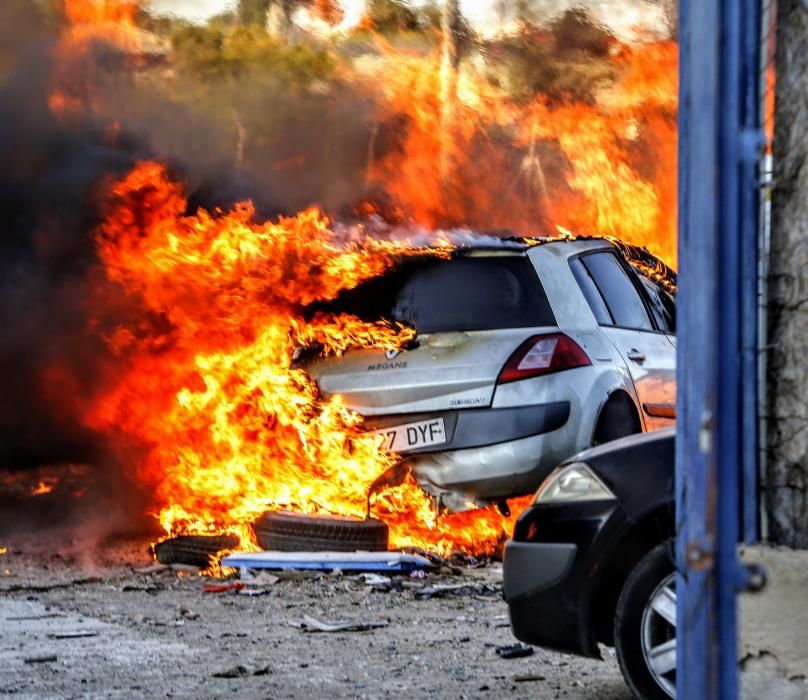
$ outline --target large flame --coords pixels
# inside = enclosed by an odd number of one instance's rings
[[[594,102],[567,100],[549,102],[545,97],[519,104],[500,88],[473,71],[460,72],[454,118],[448,130],[443,126],[441,98],[442,80],[439,57],[390,54],[382,82],[375,79],[380,67],[371,63],[372,84],[385,95],[384,110],[407,117],[407,138],[395,154],[373,163],[371,175],[402,202],[408,216],[427,226],[470,225],[485,228],[509,227],[522,232],[545,232],[559,226],[581,233],[610,235],[647,248],[673,266],[676,262],[676,165],[677,46],[672,42],[657,42],[622,48],[612,61],[620,78],[601,91]],[[448,148],[450,172],[441,172],[437,165]],[[519,173],[514,179],[512,159],[521,158]]]
[[[136,25],[137,13],[143,3],[139,0],[64,0],[64,15],[68,25],[66,36],[70,41],[79,42],[94,40],[105,40],[127,51],[138,50],[142,35]]]
[[[305,373],[291,365],[295,345],[317,339],[326,352],[340,353],[348,346],[394,348],[412,337],[412,330],[389,324],[368,324],[348,316],[303,323],[301,305],[335,296],[339,291],[384,271],[398,255],[414,254],[407,245],[373,241],[359,228],[338,236],[316,209],[274,222],[256,223],[251,205],[243,204],[228,213],[200,211],[188,217],[182,187],[171,181],[160,164],[144,163],[112,188],[113,205],[98,235],[99,252],[109,277],[138,299],[148,316],[160,318],[161,332],[141,334],[138,327],[121,328],[108,340],[127,363],[126,374],[94,406],[87,419],[91,427],[120,435],[127,448],[133,439],[142,452],[135,479],[153,489],[159,517],[167,533],[229,531],[244,533],[243,526],[268,508],[283,506],[303,511],[365,516],[370,484],[396,461],[380,449],[381,438],[363,434],[360,417],[348,410],[337,396],[325,401]],[[502,531],[502,517],[493,513],[438,522],[425,496],[410,483],[377,497],[373,512],[391,525],[393,544],[484,551],[492,549]]]
[[[109,45],[125,54],[136,55],[143,51],[147,43],[145,33],[138,28],[136,19],[143,0],[61,0],[65,28],[53,52],[56,65],[53,78],[54,85],[49,98],[49,107],[52,113],[64,119],[82,119],[88,111],[94,112],[99,110],[99,101],[95,84],[97,68],[94,47],[100,43]]]
[[[234,531],[249,545],[248,523],[269,507],[364,517],[370,487],[398,458],[382,451],[379,438],[364,434],[361,419],[336,397],[324,399],[308,376],[291,363],[296,346],[316,343],[324,353],[339,354],[353,347],[397,348],[411,339],[413,330],[388,323],[365,323],[351,316],[302,318],[302,306],[328,299],[389,268],[399,256],[418,254],[409,244],[376,240],[360,226],[337,230],[317,208],[275,221],[258,221],[249,202],[225,212],[200,210],[188,215],[186,194],[161,165],[149,161],[110,187],[110,209],[95,239],[108,279],[122,287],[138,317],[106,335],[124,370],[85,411],[86,424],[111,436],[136,482],[153,493],[154,511],[168,534]],[[533,98],[519,103],[479,71],[462,69],[450,96],[438,56],[401,54],[386,46],[364,68],[359,61],[351,73],[356,89],[373,96],[378,124],[406,124],[399,143],[377,155],[370,143],[367,173],[368,185],[379,183],[395,203],[396,218],[425,227],[511,228],[529,235],[564,230],[612,236],[645,247],[675,266],[676,45],[667,41],[625,47],[615,43],[610,60],[615,77],[588,100]],[[414,545],[440,551],[491,552],[512,521],[491,508],[438,519],[427,498],[411,480],[373,496],[371,510],[390,525],[392,546]],[[135,24],[138,3],[109,0],[64,0],[69,26],[62,50],[66,55],[90,39],[104,38],[125,50],[143,40]],[[76,85],[65,67],[52,94],[51,110],[61,114],[96,108],[92,91]],[[435,240],[435,255],[450,249],[448,242]],[[357,212],[374,212],[375,202],[358,205]],[[515,515],[525,501],[512,502]]]

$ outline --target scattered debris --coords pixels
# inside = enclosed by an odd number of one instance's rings
[[[533,647],[519,643],[516,644],[496,647],[496,654],[504,659],[512,659],[525,657],[533,655],[534,651]]]
[[[526,674],[522,675],[517,675],[513,677],[512,681],[519,683],[523,682],[527,682],[546,681],[546,676],[539,674]]]
[[[66,615],[59,613],[49,613],[45,614],[28,616],[14,616],[5,618],[6,621],[34,621],[55,618],[66,617]]]
[[[284,569],[282,570],[273,570],[275,575],[282,581],[300,582],[317,580],[321,579],[325,576],[325,572],[313,570],[300,570]],[[241,569],[241,575],[244,576],[245,572],[250,570]],[[257,573],[257,571],[253,571],[250,573]]]
[[[465,582],[454,584],[437,584],[426,586],[415,591],[415,598],[422,599],[439,598],[448,595],[471,596],[489,596],[498,595],[501,591],[501,586],[482,583]]]
[[[58,660],[56,657],[56,654],[45,654],[41,656],[27,656],[21,661],[25,664],[48,664]]]
[[[271,672],[269,665],[265,665],[253,667],[249,667],[241,664],[212,673],[212,677],[219,678],[238,678],[252,676],[262,676],[267,675]]]
[[[269,591],[266,589],[254,588],[250,587],[250,588],[245,587],[238,591],[238,594],[244,596],[255,597],[267,594]]]
[[[200,618],[200,613],[192,611],[186,608],[180,608],[179,613],[182,618],[189,620],[195,620]]]
[[[300,570],[333,571],[338,569],[342,571],[392,572],[409,572],[413,570],[431,567],[430,561],[424,557],[395,552],[305,552],[287,553],[276,551],[264,552],[232,553],[222,559],[222,566],[245,570],[258,569],[280,570],[287,569]],[[246,576],[242,572],[242,580]]]
[[[187,564],[172,564],[170,567],[171,570],[178,573],[190,575],[197,575],[201,573],[203,567]]]
[[[147,566],[135,568],[134,567],[133,572],[137,574],[148,575],[152,575],[162,573],[167,571],[171,568],[169,565],[158,563],[154,563],[154,564]]]
[[[72,631],[68,631],[55,633],[48,633],[46,637],[57,640],[81,638],[98,636],[98,631],[94,630],[76,630]]]
[[[23,592],[42,593],[51,591],[56,589],[71,588],[75,586],[85,585],[99,583],[102,579],[96,576],[64,580],[42,585],[28,584],[17,584],[10,586],[5,586],[0,588],[0,593]]]
[[[373,573],[362,573],[356,578],[362,581],[365,585],[377,590],[381,590],[386,591],[391,589],[393,583],[391,578],[389,577]]]
[[[57,661],[57,656],[52,654],[48,654],[50,655],[45,655],[29,657],[25,657],[22,661],[26,664],[48,663]]]
[[[374,629],[383,628],[389,626],[389,621],[382,620],[361,622],[345,620],[329,621],[323,621],[308,615],[304,615],[302,622],[292,624],[307,632],[345,632],[349,631],[353,632],[366,631]]]
[[[273,586],[281,580],[280,576],[268,572],[263,570],[243,570],[241,571],[243,584],[248,587],[256,587],[260,588]]]
[[[241,591],[245,586],[244,582],[239,581],[223,584],[207,584],[203,586],[203,591],[207,593],[220,593]]]

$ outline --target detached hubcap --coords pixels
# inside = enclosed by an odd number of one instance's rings
[[[645,662],[654,679],[671,699],[675,697],[676,659],[676,605],[675,572],[664,578],[651,595],[643,612],[642,623],[642,649]]]

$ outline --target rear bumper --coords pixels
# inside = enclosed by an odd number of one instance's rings
[[[571,409],[569,401],[547,403],[505,408],[470,409],[428,413],[367,417],[364,426],[371,431],[380,430],[395,425],[439,418],[443,418],[447,439],[446,444],[440,446],[441,451],[456,450],[483,447],[499,443],[517,440],[557,430],[568,421]],[[435,446],[407,451],[406,455],[435,451]]]
[[[478,501],[491,500],[534,492],[541,482],[558,463],[579,450],[578,432],[572,420],[552,431],[516,440],[504,440],[493,445],[459,450],[451,450],[407,456],[407,460],[418,483],[424,491],[446,503],[457,499]],[[449,493],[453,498],[447,500]]]
[[[568,400],[516,407],[479,409],[427,414],[406,414],[406,423],[443,417],[447,440],[445,444],[402,453],[420,487],[449,511],[466,510],[468,502],[479,502],[532,492],[554,466],[562,459],[577,451],[576,431],[570,419],[571,406]],[[402,415],[366,419],[367,429],[376,430],[402,423]]]
[[[513,634],[523,642],[586,656],[599,657],[592,607],[604,562],[602,558],[610,548],[611,539],[627,520],[618,502],[605,500],[588,503],[530,507],[520,518],[514,534],[515,539],[506,542],[503,569],[505,598],[508,603]],[[529,533],[534,541],[524,541]]]

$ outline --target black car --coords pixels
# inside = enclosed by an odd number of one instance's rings
[[[669,698],[675,696],[676,652],[676,605],[674,557],[674,429],[665,429],[618,440],[581,453],[561,464],[541,485],[531,506],[518,519],[512,540],[506,543],[504,559],[504,589],[514,635],[523,642],[600,659],[598,643],[615,647],[621,670],[632,692],[640,698]]]

